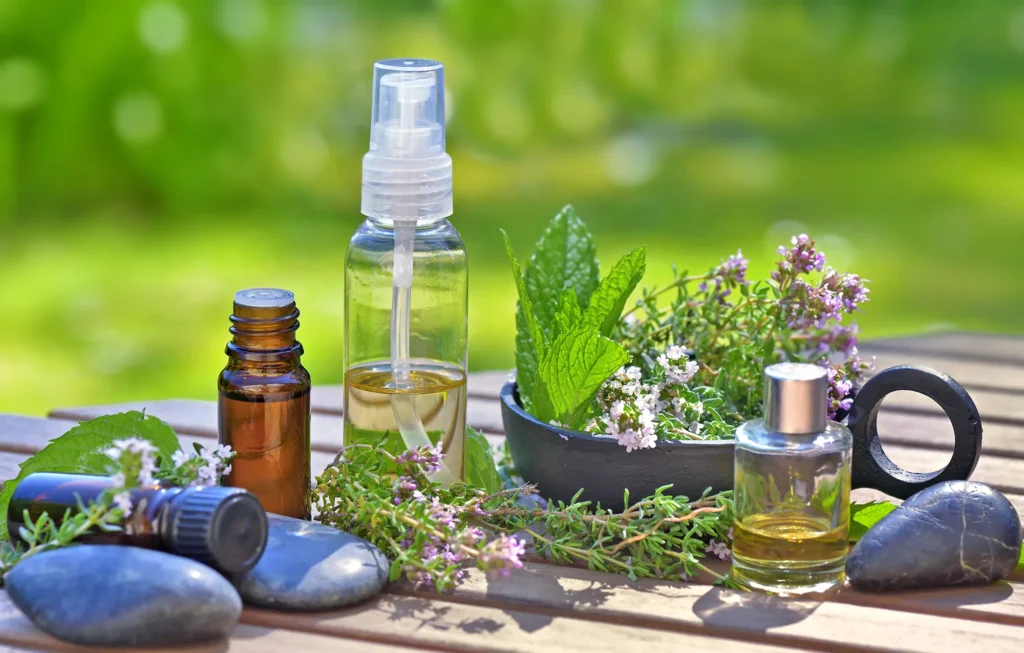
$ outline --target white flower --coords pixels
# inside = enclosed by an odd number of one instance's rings
[[[658,356],[657,361],[658,365],[665,369],[668,369],[670,365],[668,356],[666,354],[662,354]]]
[[[618,401],[613,402],[610,408],[608,416],[612,420],[618,420],[622,415],[624,411],[625,407],[625,402],[621,400],[616,400]]]
[[[125,485],[125,477],[123,472],[118,472],[111,477],[111,481],[114,487],[119,488],[123,488]]]
[[[685,350],[681,347],[676,345],[673,345],[668,348],[665,354],[668,360],[674,361],[678,361],[686,356]]]
[[[694,421],[689,425],[688,430],[696,435],[700,435],[701,425],[698,421]]]
[[[693,406],[695,412],[697,416],[702,416],[704,409],[702,401],[697,401]]]
[[[623,393],[630,396],[636,395],[640,390],[640,385],[637,381],[633,381],[622,386],[622,391]]]
[[[113,502],[115,506],[121,510],[124,517],[126,518],[131,515],[132,509],[131,497],[129,492],[125,491],[117,494],[113,497]]]
[[[172,462],[175,467],[180,467],[196,456],[195,452],[191,452],[183,450],[178,450],[172,456]]]
[[[699,370],[698,364],[694,361],[687,361],[685,368],[686,380],[689,381],[692,377],[696,375]]]
[[[640,381],[642,377],[642,372],[640,368],[635,366],[631,366],[625,370],[625,375],[629,380],[636,381]]]

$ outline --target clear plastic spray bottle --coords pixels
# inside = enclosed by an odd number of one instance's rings
[[[441,444],[445,464],[433,477],[446,485],[463,478],[465,440],[468,282],[468,268],[464,244],[447,218],[452,214],[452,160],[445,150],[445,125],[443,67],[439,62],[415,59],[392,59],[375,63],[370,148],[363,160],[361,213],[367,217],[349,243],[345,272],[345,443],[375,443],[388,433],[407,447]]]

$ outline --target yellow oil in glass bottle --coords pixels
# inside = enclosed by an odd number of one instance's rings
[[[349,243],[345,268],[345,388],[344,393],[345,443],[377,443],[387,434],[403,448],[440,444],[445,460],[435,479],[446,484],[463,478],[465,447],[468,270],[465,247],[448,218],[452,213],[451,159],[445,151],[443,67],[437,62],[412,59],[385,60],[375,64],[370,152],[363,159],[362,213],[367,217]]]
[[[735,456],[735,510],[732,575],[738,582],[754,589],[783,594],[824,592],[844,582],[851,482],[852,435],[846,427],[826,419],[828,381],[826,369],[813,365],[786,363],[766,368],[764,418],[745,423],[737,430]]]
[[[227,346],[228,364],[219,377],[219,442],[232,447],[236,454],[224,484],[244,488],[256,496],[267,512],[309,520],[311,511],[310,494],[310,376],[301,363],[302,346],[296,339],[299,313],[292,292],[276,289],[259,288],[240,291],[236,294],[230,330],[234,338]]]

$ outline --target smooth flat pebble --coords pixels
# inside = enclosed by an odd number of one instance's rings
[[[238,593],[226,579],[210,567],[182,557],[142,548],[107,545],[82,545],[39,554],[20,563],[6,576],[5,583],[12,601],[42,630],[58,639],[85,645],[113,647],[179,646],[227,637],[239,620],[243,605]]]
[[[265,554],[250,572],[233,576],[233,582],[246,603],[263,607],[288,610],[324,610],[338,608],[368,599],[381,591],[387,584],[390,564],[378,548],[362,539],[328,526],[303,520],[268,514],[269,536]]]
[[[869,530],[853,549],[848,558],[846,570],[850,583],[859,588],[871,590],[895,590],[989,583],[1006,577],[1014,570],[1020,555],[1022,540],[1020,519],[1010,501],[998,492],[983,484],[965,481],[947,481],[928,488],[913,496]]]

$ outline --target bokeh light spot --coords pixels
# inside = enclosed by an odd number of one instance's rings
[[[1010,45],[1019,51],[1024,52],[1024,6],[1015,10],[1011,18],[1008,22],[1008,34]]]
[[[261,36],[268,26],[268,19],[265,7],[261,0],[222,0],[219,7],[218,20],[221,28],[228,37],[238,42],[246,42],[251,41]]]
[[[118,135],[125,141],[134,145],[141,145],[149,143],[155,140],[161,135],[164,125],[163,111],[159,100],[149,92],[132,92],[124,95],[115,102],[113,120],[115,129]]]
[[[164,0],[148,4],[143,10],[140,16],[139,31],[142,42],[153,51],[164,54],[172,52],[181,47],[187,37],[188,27],[188,19],[184,12],[176,3]]]
[[[619,136],[609,144],[605,153],[605,162],[608,176],[614,183],[624,186],[634,186],[642,184],[650,180],[654,175],[657,163],[655,150],[653,144],[648,139],[633,135]]]
[[[40,101],[45,91],[45,79],[42,71],[38,64],[28,58],[11,58],[0,62],[0,109],[16,112],[32,107]]]

